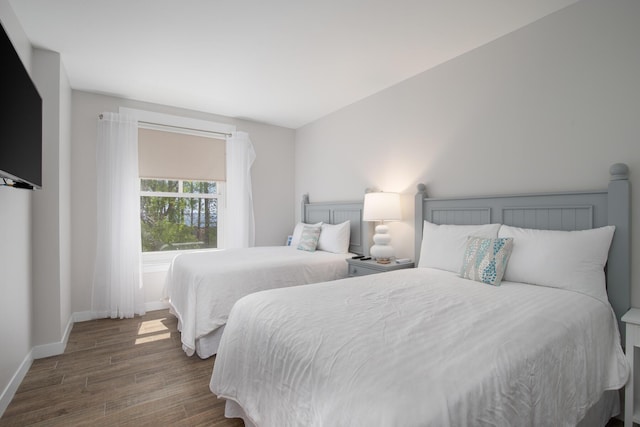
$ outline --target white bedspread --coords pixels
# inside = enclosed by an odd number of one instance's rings
[[[253,292],[280,287],[286,287],[340,279],[347,276],[347,265],[345,260],[353,254],[338,254],[322,251],[308,252],[285,246],[274,246],[197,252],[181,254],[175,257],[168,272],[164,292],[170,303],[171,311],[178,317],[183,349],[189,356],[193,355],[196,348],[196,340],[214,331],[225,324],[232,306],[240,298]]]
[[[609,305],[591,297],[565,290],[505,282],[499,288],[459,278],[452,273],[429,269],[409,269],[309,286],[255,293],[236,302],[223,335],[210,384],[212,393],[239,403],[250,420],[260,427],[322,426],[573,426],[584,417],[586,410],[599,399],[604,390],[622,388],[628,376],[628,366],[623,353],[613,311]]]

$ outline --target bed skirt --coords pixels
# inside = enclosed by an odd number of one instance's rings
[[[216,354],[220,343],[225,326],[224,325],[202,337],[196,340],[196,353],[201,359],[205,359],[210,357]]]

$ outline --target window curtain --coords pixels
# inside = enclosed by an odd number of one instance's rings
[[[97,243],[92,298],[92,309],[94,318],[130,318],[137,314],[145,314],[141,275],[140,191],[138,168],[138,133],[137,122],[130,116],[112,113],[103,113],[98,121],[98,132],[96,156],[97,164]]]
[[[229,248],[253,247],[255,243],[255,228],[252,193],[251,174],[251,168],[256,156],[251,140],[246,132],[233,132],[226,140],[227,172],[226,184],[225,235],[224,247]]]

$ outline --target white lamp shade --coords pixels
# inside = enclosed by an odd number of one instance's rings
[[[363,221],[396,221],[401,220],[400,195],[398,193],[382,192],[373,192],[371,193],[366,193],[364,198]]]

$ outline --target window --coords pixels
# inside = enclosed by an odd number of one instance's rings
[[[219,198],[222,192],[223,182],[210,181],[196,181],[161,179],[148,179],[142,178],[140,182],[141,192],[141,207],[140,211],[142,247],[143,252],[187,250],[217,248],[220,225],[220,211],[221,206]]]
[[[141,197],[140,201],[141,243],[143,253],[162,253],[189,250],[208,249],[222,247],[224,208],[224,185],[226,178],[226,143],[219,133],[184,128],[173,125],[161,125],[139,121],[138,136],[138,155]]]
[[[226,166],[225,137],[236,130],[235,126],[203,120],[142,110],[120,107],[118,112],[127,114],[138,120],[138,145],[139,173],[141,188],[141,222],[144,272],[165,272],[176,253],[205,246],[223,248]],[[168,230],[176,232],[182,239],[173,238]],[[167,228],[166,232],[161,231],[162,227]]]
[[[142,248],[142,252],[154,252],[216,248],[220,246],[222,234],[221,220],[223,216],[222,187],[226,178],[225,157],[225,141],[207,134],[191,134],[156,128],[138,127],[138,144],[141,203],[140,213]]]

